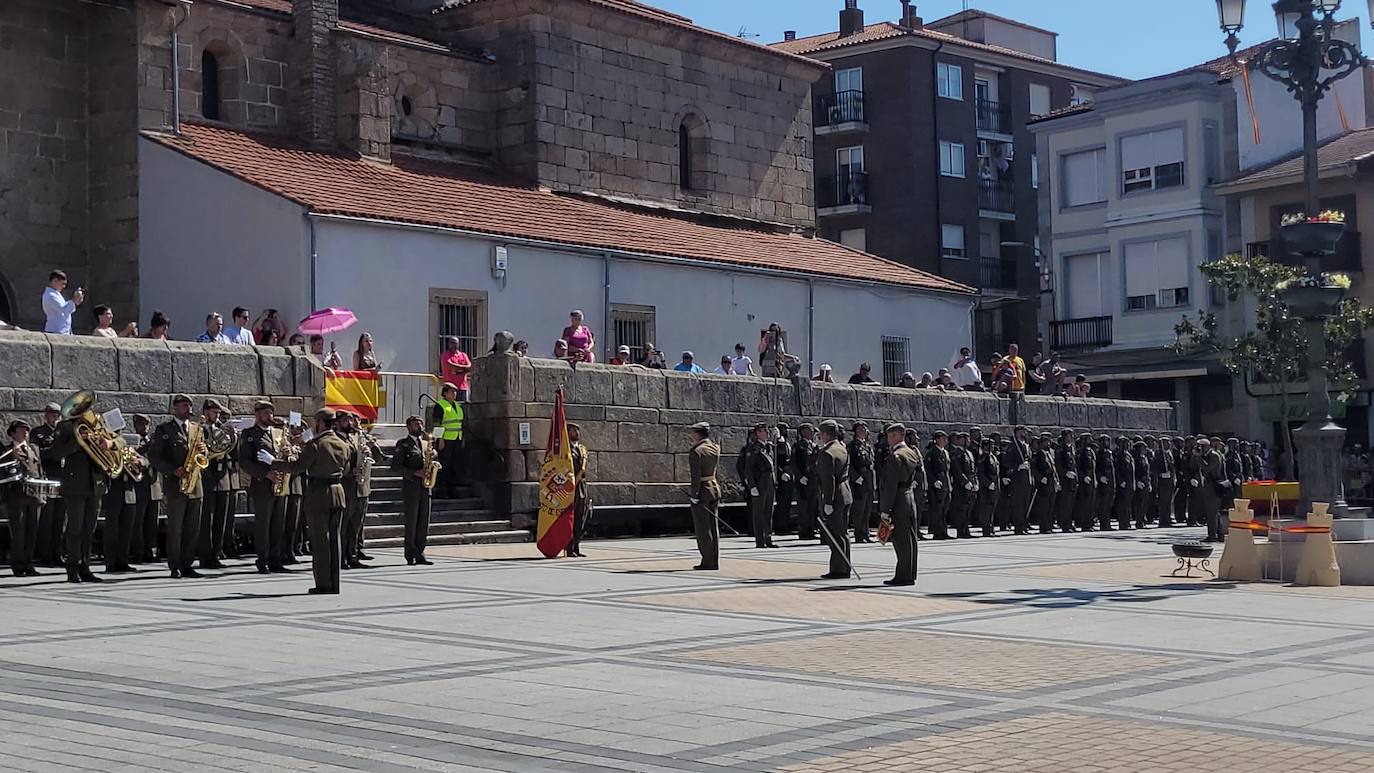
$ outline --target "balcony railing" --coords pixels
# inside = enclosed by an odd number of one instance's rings
[[[1009,106],[993,100],[979,99],[976,105],[976,122],[977,130],[981,131],[1004,134],[1012,134],[1012,127]]]
[[[1017,261],[1013,260],[994,257],[980,257],[979,262],[979,288],[984,289],[1010,291],[1017,289]]]
[[[866,122],[864,106],[864,91],[849,90],[818,96],[817,104],[816,127],[821,128],[856,123],[861,124]]]
[[[846,172],[835,176],[821,179],[816,190],[817,205],[818,209],[825,209],[849,206],[865,206],[869,205],[867,189],[867,174],[863,172]]]
[[[1015,188],[1009,183],[987,180],[980,180],[979,187],[979,209],[1007,213],[1015,213]]]
[[[1337,244],[1336,254],[1321,258],[1321,269],[1330,272],[1348,272],[1363,271],[1362,250],[1359,231],[1347,230]],[[1303,265],[1303,259],[1292,256],[1282,239],[1275,242],[1248,242],[1246,253],[1250,257],[1262,255],[1289,265]]]
[[[1092,317],[1050,321],[1051,345],[1054,350],[1080,350],[1108,346],[1113,343],[1112,332],[1113,317],[1109,316]]]

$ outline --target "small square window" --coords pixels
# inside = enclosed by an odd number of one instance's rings
[[[940,141],[940,173],[944,176],[962,178],[966,177],[966,167],[965,146],[961,143]]]
[[[943,224],[941,228],[942,244],[941,253],[943,257],[962,259],[967,257],[965,241],[965,230],[963,226],[957,225]]]
[[[1157,300],[1156,296],[1150,295],[1141,295],[1139,296],[1129,296],[1127,299],[1127,309],[1135,311],[1145,310],[1149,310],[1157,308]]]
[[[937,64],[937,87],[939,96],[951,99],[962,100],[963,96],[962,66],[942,62]]]

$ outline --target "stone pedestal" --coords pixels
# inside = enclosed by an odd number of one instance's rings
[[[1343,466],[1341,452],[1347,431],[1327,418],[1310,420],[1294,432],[1301,496],[1298,512],[1312,512],[1315,503],[1327,503],[1332,517],[1345,518],[1347,508],[1341,477]]]
[[[1327,503],[1318,502],[1313,504],[1313,509],[1307,520],[1307,527],[1313,530],[1306,533],[1294,581],[1298,585],[1335,587],[1341,585],[1341,575],[1335,552],[1331,530],[1333,519],[1329,512]]]
[[[1250,499],[1234,499],[1234,506],[1229,512],[1229,520],[1232,525],[1228,530],[1217,576],[1221,580],[1248,581],[1258,581],[1262,579],[1262,570],[1259,552],[1254,539],[1254,532],[1248,525],[1253,519],[1253,512],[1249,509]]]

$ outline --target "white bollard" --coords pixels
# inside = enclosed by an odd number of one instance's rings
[[[1328,513],[1329,503],[1314,502],[1303,531],[1305,535],[1303,546],[1294,581],[1294,585],[1335,587],[1341,585],[1340,570],[1335,553],[1332,532],[1333,516]]]
[[[1249,508],[1250,500],[1237,498],[1228,514],[1229,523],[1217,577],[1220,580],[1249,581],[1258,581],[1262,579],[1261,562],[1253,531],[1249,525],[1253,520],[1253,511]]]

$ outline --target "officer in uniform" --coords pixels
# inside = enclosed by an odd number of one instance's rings
[[[39,513],[44,504],[44,498],[31,496],[20,483],[16,482],[5,486],[4,499],[11,534],[10,562],[13,575],[17,577],[33,577],[39,575],[33,564],[35,547],[38,535]],[[18,466],[18,472],[29,478],[43,478],[43,473],[39,450],[29,442],[30,424],[22,419],[10,422],[7,432],[12,444],[12,455]]]
[[[1177,484],[1174,513],[1177,520],[1189,526],[1197,526],[1195,512],[1191,507],[1194,494],[1191,480],[1195,476],[1192,469],[1195,455],[1195,438],[1191,436],[1185,438],[1176,437],[1174,441],[1175,449],[1175,480]]]
[[[1111,438],[1104,434],[1099,437],[1095,457],[1096,471],[1098,478],[1098,485],[1096,493],[1096,509],[1098,516],[1098,528],[1102,531],[1113,531],[1112,518],[1118,491],[1115,460]]]
[[[1265,472],[1263,458],[1261,452],[1261,444],[1258,442],[1253,442],[1249,444],[1252,461],[1252,468],[1257,480],[1261,480],[1265,479]]]
[[[351,412],[342,412],[340,419],[346,432],[342,436],[354,446],[358,456],[358,463],[352,476],[344,482],[346,498],[346,513],[341,529],[342,569],[369,568],[363,563],[362,542],[371,488],[371,471],[373,464],[383,460],[384,456],[373,438],[361,427],[359,415]]]
[[[1207,542],[1220,542],[1224,540],[1228,527],[1223,525],[1222,506],[1222,497],[1227,487],[1222,484],[1227,482],[1224,459],[1208,438],[1199,438],[1196,442],[1198,460],[1196,466],[1198,474],[1195,487],[1198,492],[1195,499],[1199,514],[1207,518]]]
[[[981,439],[981,450],[977,458],[979,490],[976,507],[977,519],[983,537],[997,537],[994,526],[994,519],[1000,497],[1001,487],[1001,475],[999,455],[995,450],[995,440],[991,437]]]
[[[232,485],[229,472],[228,455],[218,460],[210,460],[209,466],[201,472],[201,482],[203,489],[199,544],[200,550],[200,569],[224,569],[220,560],[224,555],[226,531],[231,539],[233,534],[232,521],[234,508],[231,499]],[[203,437],[207,436],[213,427],[218,427],[223,406],[214,398],[204,400],[202,408],[204,432]]]
[[[710,424],[701,421],[690,428],[693,445],[689,452],[690,483],[688,492],[696,540],[703,560],[693,569],[713,571],[719,569],[719,536],[717,518],[721,490],[716,477],[721,449],[710,439]]]
[[[1012,472],[1011,462],[1012,446],[1010,439],[1002,437],[1001,433],[995,432],[990,435],[993,441],[993,449],[997,456],[1000,476],[1000,490],[994,517],[994,531],[1005,531],[1012,529],[1012,511],[1011,494]]]
[[[307,531],[301,506],[304,489],[303,482],[300,476],[290,476],[286,500],[286,514],[284,538],[287,546],[287,552],[283,562],[287,566],[299,563],[299,555],[309,554]],[[279,416],[274,421],[274,426],[279,426],[291,435],[293,445],[298,447],[302,442],[304,425],[288,426]]]
[[[1135,490],[1132,501],[1132,508],[1135,528],[1140,529],[1146,528],[1148,519],[1148,507],[1153,495],[1152,489],[1151,462],[1148,455],[1146,444],[1141,436],[1135,436],[1132,441],[1132,457],[1135,476]]]
[[[831,554],[829,570],[821,579],[844,579],[850,577],[849,512],[853,502],[850,480],[848,453],[840,439],[841,430],[837,422],[828,420],[821,424],[820,439],[815,469],[819,498],[828,531]]]
[[[396,442],[390,465],[391,469],[402,474],[402,483],[404,538],[404,553],[408,565],[429,565],[433,563],[424,557],[432,503],[432,491],[424,485],[426,451],[434,440],[424,432],[424,421],[419,415],[411,415],[406,420],[407,435]]]
[[[574,423],[566,423],[570,445],[570,452],[575,483],[573,512],[574,516],[572,537],[566,549],[567,557],[584,557],[579,548],[589,523],[592,511],[587,474],[589,455],[586,447],[580,441],[580,426]]]
[[[40,511],[35,549],[35,557],[38,564],[49,567],[58,567],[64,565],[63,555],[64,551],[63,540],[66,518],[66,506],[59,489],[58,493],[46,499]],[[56,437],[56,428],[61,417],[60,404],[48,403],[43,410],[43,423],[31,431],[30,441],[39,453],[42,470],[42,478],[54,481],[61,480],[63,459],[53,454],[52,447]]]
[[[1071,430],[1061,430],[1058,444],[1055,448],[1055,464],[1059,479],[1059,489],[1056,499],[1057,522],[1061,532],[1069,533],[1077,530],[1075,515],[1076,502],[1079,486],[1079,475],[1076,451]]]
[[[258,452],[263,449],[274,455],[278,454],[286,429],[273,427],[274,409],[272,402],[258,400],[254,405],[254,425],[241,432],[238,450],[238,459],[241,469],[250,476],[248,492],[254,514],[255,545],[257,552],[256,566],[259,573],[289,573],[283,562],[289,551],[285,542],[286,494],[276,495],[274,489],[284,474],[273,471],[258,459]]]
[[[884,458],[884,468],[880,477],[879,508],[881,519],[891,525],[891,541],[897,556],[896,570],[893,578],[883,583],[890,586],[914,586],[917,570],[916,508],[914,492],[918,473],[925,470],[919,454],[904,442],[906,430],[901,423],[893,423],[884,428],[884,432],[890,451]]]
[[[1011,499],[1011,518],[1015,535],[1029,534],[1029,517],[1033,490],[1031,464],[1031,450],[1028,440],[1028,428],[1019,425],[1014,431],[1007,462],[1003,466],[1003,475],[1011,479],[1010,489]]]
[[[1122,436],[1117,438],[1117,448],[1114,459],[1117,488],[1114,505],[1114,513],[1120,530],[1127,530],[1132,528],[1133,507],[1136,478],[1134,459],[1130,451],[1128,438]]]
[[[442,441],[438,445],[440,455],[439,460],[442,465],[439,482],[436,487],[442,498],[457,498],[461,472],[462,450],[464,439],[464,407],[458,399],[458,389],[453,383],[445,382],[441,387],[441,395],[433,410],[435,425],[442,428]]]
[[[936,430],[932,436],[932,441],[927,450],[925,461],[929,492],[927,522],[932,538],[939,540],[949,539],[946,518],[950,507],[952,479],[951,470],[951,457],[947,449],[949,440],[947,433],[943,430]]]
[[[310,589],[310,594],[338,594],[341,563],[340,528],[346,503],[342,480],[351,474],[357,463],[357,450],[333,431],[337,418],[334,409],[324,407],[315,414],[314,436],[303,445],[296,460],[278,460],[269,452],[260,449],[257,459],[275,471],[305,476],[303,506],[311,534],[313,571],[315,586]]]
[[[103,521],[103,555],[106,574],[136,572],[129,562],[131,545],[134,529],[134,505],[137,497],[130,474],[143,471],[141,465],[130,471],[130,465],[126,464],[125,471],[115,478],[111,478],[106,492],[102,498],[101,510]]]
[[[1037,448],[1033,455],[1032,462],[1035,489],[1032,520],[1038,524],[1040,534],[1053,534],[1053,524],[1055,513],[1055,503],[1058,487],[1058,474],[1056,468],[1051,436],[1047,433],[1042,433],[1038,439]]]
[[[190,491],[182,492],[182,480],[189,473],[185,466],[190,456],[187,425],[191,420],[191,399],[183,393],[173,396],[173,418],[157,427],[149,450],[149,462],[162,476],[163,495],[167,508],[166,554],[172,578],[197,578],[202,576],[192,566],[202,523],[203,478],[198,479]],[[202,454],[206,453],[203,433],[195,452]]]
[[[811,423],[803,423],[799,428],[799,438],[792,448],[792,473],[796,485],[798,505],[797,525],[798,540],[815,540],[816,521],[819,503],[814,477],[815,456],[817,447],[814,441],[815,429]]]
[[[134,563],[154,563],[157,559],[159,520],[162,493],[158,475],[149,467],[137,482],[133,483],[134,500],[133,509],[133,543],[131,547]],[[152,443],[150,418],[143,414],[135,414],[132,418],[133,427],[138,437],[134,450],[146,460]]]
[[[57,424],[51,451],[53,456],[62,460],[61,487],[66,504],[66,527],[64,535],[66,547],[66,570],[68,582],[102,582],[89,568],[90,551],[102,498],[108,489],[109,479],[77,442],[76,419],[64,419]],[[107,442],[107,449],[113,449],[113,442],[93,440],[93,442]]]
[[[978,498],[978,472],[975,458],[968,446],[970,437],[968,432],[958,431],[953,436],[953,446],[949,449],[950,457],[950,520],[956,531],[956,537],[962,539],[973,538],[969,528],[973,510]]]
[[[1096,453],[1092,446],[1091,436],[1085,432],[1077,436],[1074,452],[1078,487],[1075,493],[1073,519],[1078,531],[1089,532],[1095,529],[1096,501],[1098,486],[1098,476],[1096,468]]]
[[[775,506],[777,487],[777,459],[766,422],[754,425],[750,442],[752,446],[743,479],[750,496],[750,512],[752,529],[756,548],[777,548],[773,542],[770,528]]]
[[[1243,485],[1245,481],[1244,465],[1239,438],[1228,438],[1226,444],[1225,463],[1226,481],[1227,485],[1223,486],[1224,490],[1221,505],[1223,511],[1228,510],[1232,507],[1234,498],[1241,496]]]
[[[875,493],[876,477],[874,450],[869,441],[867,423],[857,422],[852,426],[853,438],[848,444],[849,468],[851,492],[854,500],[850,513],[855,543],[873,543],[870,529],[870,515]]]
[[[776,434],[773,441],[774,458],[778,481],[773,518],[773,534],[790,533],[794,486],[791,446],[788,438],[789,426],[781,422],[776,425]]]
[[[1173,506],[1175,495],[1175,483],[1174,474],[1176,462],[1169,438],[1165,436],[1158,442],[1153,438],[1149,438],[1148,446],[1152,454],[1151,461],[1152,481],[1155,488],[1153,497],[1159,528],[1170,528],[1174,527]]]
[[[907,446],[921,462],[914,473],[912,491],[916,515],[914,531],[917,542],[926,539],[921,533],[921,526],[929,520],[928,507],[930,486],[925,461],[919,446],[919,439],[915,430],[907,428],[904,432],[904,439]]]
[[[749,463],[749,456],[753,451],[754,444],[752,430],[745,438],[736,456],[735,465],[736,477],[741,486],[743,502],[746,514],[750,514],[750,519],[752,522],[752,497],[749,487],[746,482],[747,478],[747,470]]]

